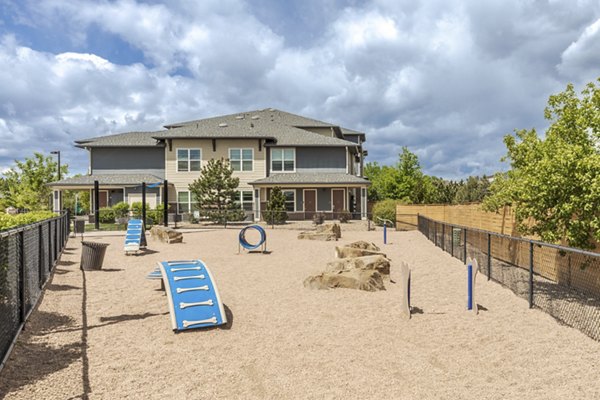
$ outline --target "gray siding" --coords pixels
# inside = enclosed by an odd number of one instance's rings
[[[296,147],[296,171],[300,173],[313,172],[317,173],[322,172],[346,172],[346,148],[342,147]]]
[[[331,211],[331,189],[329,188],[318,188],[317,191],[317,211]]]
[[[164,152],[164,148],[160,147],[154,148],[93,148],[91,151],[91,170],[92,174],[115,174],[124,173],[128,174],[143,173],[152,174],[164,179],[165,157]]]

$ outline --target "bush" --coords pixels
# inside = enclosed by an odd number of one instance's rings
[[[352,218],[352,214],[347,210],[342,210],[339,214],[339,219],[340,223],[346,223]]]
[[[313,223],[316,225],[320,225],[324,223],[326,217],[324,213],[320,212],[321,213],[316,213],[313,217]]]
[[[31,212],[13,215],[5,214],[0,214],[0,231],[12,228],[23,225],[25,225],[51,218],[58,216],[54,213],[49,211],[38,211],[36,212]]]
[[[115,221],[115,213],[113,209],[109,208],[100,208],[99,213],[99,222],[102,223],[114,223]]]
[[[379,219],[386,219],[395,223],[396,217],[396,206],[403,203],[401,201],[390,199],[377,202],[373,207],[373,221],[378,225],[382,226],[384,222]]]
[[[158,204],[157,204],[156,208],[152,210],[147,210],[146,217],[146,225],[150,225],[161,224],[163,223],[164,209],[164,204],[160,203]],[[141,213],[141,202],[140,204],[140,215]]]
[[[120,218],[127,217],[129,212],[129,207],[128,203],[124,202],[120,202],[111,207],[114,212],[115,219],[116,218]]]
[[[138,219],[142,217],[142,202],[133,202],[131,206],[132,215],[133,217]],[[150,206],[147,202],[146,205],[146,213],[148,217],[148,211],[152,210],[151,209]]]

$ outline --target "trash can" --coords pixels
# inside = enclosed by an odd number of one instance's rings
[[[79,219],[78,219],[74,221],[74,233],[75,235],[79,234],[83,234],[85,231],[85,220]]]
[[[86,241],[82,241],[82,252],[80,265],[81,269],[86,270],[98,270],[102,268],[103,260],[105,255],[106,249],[110,244],[104,243],[92,242]]]

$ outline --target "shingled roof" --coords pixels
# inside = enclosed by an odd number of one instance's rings
[[[54,182],[48,184],[48,186],[56,187],[65,186],[79,186],[86,187],[94,184],[94,180],[98,180],[99,184],[103,186],[137,186],[142,184],[142,182],[151,183],[161,182],[164,180],[157,176],[150,174],[98,174],[96,175],[86,175],[67,178]]]
[[[341,173],[281,173],[279,174],[274,174],[268,177],[257,180],[249,183],[252,185],[266,185],[275,184],[279,185],[284,184],[329,184],[337,184],[350,185],[354,184],[369,185],[372,183],[364,178],[349,174]]]
[[[328,123],[273,109],[266,109],[171,124],[165,126],[167,130],[151,132],[129,132],[80,140],[76,141],[76,147],[144,147],[163,146],[166,139],[187,138],[228,138],[232,139],[245,138],[265,139],[272,142],[265,145],[286,146],[333,146],[337,147],[356,146],[354,142],[342,139],[344,133],[352,135],[361,134],[364,139],[364,134]],[[322,135],[302,128],[331,128],[336,137]]]

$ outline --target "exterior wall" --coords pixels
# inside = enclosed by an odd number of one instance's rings
[[[258,179],[266,177],[266,154],[268,149],[263,146],[259,152],[259,143],[258,139],[216,139],[216,151],[213,151],[212,139],[172,139],[171,152],[167,146],[164,150],[165,163],[166,167],[165,172],[165,179],[174,186],[169,189],[169,202],[177,202],[177,191],[189,191],[188,186],[201,175],[198,171],[188,172],[177,172],[177,148],[197,148],[201,149],[201,168],[211,159],[229,158],[229,148],[253,148],[253,170],[234,172],[233,176],[240,179],[239,190],[253,190],[253,187],[248,183]]]
[[[94,174],[116,174],[149,173],[164,179],[165,167],[165,153],[163,147],[149,148],[125,148],[92,148],[90,155],[91,172]]]
[[[342,147],[296,147],[296,172],[303,173],[314,173],[327,172],[346,173],[346,148]]]
[[[317,211],[330,211],[332,210],[331,201],[331,189],[329,188],[317,188],[316,192],[317,196]]]

